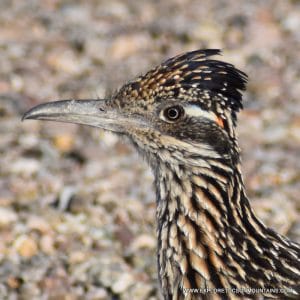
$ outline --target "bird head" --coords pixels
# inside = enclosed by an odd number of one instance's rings
[[[67,100],[51,102],[39,105],[33,108],[24,115],[22,119],[34,119],[83,124],[101,128],[128,136],[134,145],[153,162],[161,161],[172,163],[195,163],[196,158],[224,158],[230,161],[236,160],[237,154],[231,149],[236,149],[235,128],[237,112],[242,108],[242,98],[241,91],[245,89],[247,76],[232,65],[218,60],[211,59],[211,56],[219,54],[219,50],[198,50],[182,54],[169,59],[147,73],[124,85],[110,99],[100,100]]]

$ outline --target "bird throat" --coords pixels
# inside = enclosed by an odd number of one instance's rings
[[[159,274],[163,291],[175,291],[179,294],[183,294],[186,289],[201,288],[213,288],[217,285],[223,286],[228,284],[220,279],[217,275],[224,267],[223,255],[228,243],[226,233],[229,222],[227,215],[227,207],[223,200],[225,196],[229,200],[229,194],[233,186],[228,178],[218,175],[208,168],[197,168],[188,170],[182,169],[178,165],[177,169],[169,169],[165,166],[161,166],[159,176],[154,176],[159,179],[156,183],[158,200],[157,205],[158,235],[158,256]],[[165,299],[181,299],[173,295]]]

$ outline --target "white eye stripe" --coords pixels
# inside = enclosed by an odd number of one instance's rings
[[[213,121],[216,121],[216,116],[213,112],[209,112],[200,108],[199,106],[195,105],[186,105],[185,108],[185,112],[188,116],[199,117],[203,117],[209,119]]]

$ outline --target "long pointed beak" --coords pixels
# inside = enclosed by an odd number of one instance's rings
[[[50,102],[36,106],[31,109],[23,115],[22,120],[32,119],[39,120],[44,120],[60,122],[74,123],[87,125],[121,133],[125,131],[125,127],[131,119],[125,116],[118,110],[110,107],[106,104],[106,100],[62,100],[60,101]]]

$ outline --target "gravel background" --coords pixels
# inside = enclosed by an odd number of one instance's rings
[[[159,299],[156,270],[155,250],[156,246],[154,217],[155,205],[151,171],[127,143],[99,130],[71,125],[30,121],[20,123],[21,114],[34,105],[56,99],[103,97],[128,80],[175,54],[200,48],[223,48],[223,60],[232,62],[249,75],[248,91],[245,95],[245,109],[239,116],[240,145],[243,151],[243,170],[248,193],[256,212],[266,224],[300,242],[300,159],[300,58],[300,1],[217,1],[178,0],[174,1],[115,1],[1,0],[0,5],[0,299]]]

